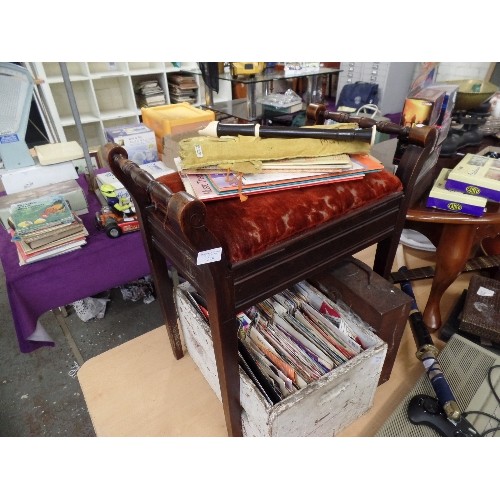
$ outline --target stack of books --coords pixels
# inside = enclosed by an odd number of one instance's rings
[[[199,199],[205,201],[212,201],[227,197],[239,197],[244,201],[248,195],[281,190],[352,180],[362,180],[366,174],[383,170],[383,164],[371,155],[353,155],[341,154],[336,156],[299,158],[284,160],[263,162],[260,173],[240,174],[227,171],[227,169],[210,166],[196,169],[185,169],[180,158],[175,159],[176,166],[187,192]]]
[[[170,99],[171,103],[176,103],[187,102],[193,104],[197,102],[198,86],[194,76],[189,75],[185,75],[181,73],[168,74],[168,83]]]
[[[16,246],[20,265],[32,263],[79,249],[86,244],[87,231],[79,217],[72,212],[65,198],[61,195],[53,195],[13,204],[11,208],[11,215],[10,219],[12,240]]]
[[[452,169],[442,169],[431,190],[425,206],[453,212],[462,213],[479,217],[485,213],[487,201],[500,202],[500,160],[493,158],[469,153]]]
[[[148,80],[146,81],[138,82],[134,88],[135,93],[138,107],[150,107],[154,106],[165,105],[166,103],[165,95],[163,90],[159,84],[158,80]]]

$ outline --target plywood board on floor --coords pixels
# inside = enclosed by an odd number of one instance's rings
[[[78,372],[78,377],[97,436],[151,436],[218,437],[227,436],[221,404],[189,356],[176,361],[173,357],[165,328],[161,327],[138,337],[85,362]],[[378,387],[372,409],[342,432],[340,436],[373,436],[422,374],[424,369],[415,356],[416,348],[409,325],[407,325],[390,380]],[[442,315],[445,320],[456,300],[468,285],[472,273],[463,273],[442,298]],[[404,248],[408,268],[433,265],[434,253]],[[413,287],[417,302],[423,311],[432,280],[426,279],[414,282]],[[368,264],[372,263],[373,247],[355,255]],[[444,345],[435,338],[437,347]]]

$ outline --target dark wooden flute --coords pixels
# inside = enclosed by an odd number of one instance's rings
[[[359,141],[373,144],[376,132],[375,126],[371,129],[334,129],[318,127],[297,127],[275,126],[262,126],[258,124],[226,124],[216,121],[209,123],[206,127],[198,131],[200,135],[212,137],[233,136],[251,136],[265,138],[308,138],[328,140],[347,141]]]

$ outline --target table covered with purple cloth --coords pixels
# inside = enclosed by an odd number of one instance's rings
[[[127,233],[116,239],[111,238],[97,228],[95,222],[95,214],[100,208],[100,203],[93,192],[88,192],[88,187],[84,177],[77,179],[87,198],[90,213],[80,216],[89,233],[86,245],[75,251],[37,262],[20,266],[16,248],[9,234],[4,228],[0,227],[0,256],[4,271],[8,298],[21,352],[27,353],[43,346],[54,346],[52,339],[39,339],[33,338],[39,318],[43,313],[124,284],[150,274],[150,268],[140,232]]]

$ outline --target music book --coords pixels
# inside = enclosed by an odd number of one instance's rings
[[[212,167],[209,171],[199,170],[195,173],[183,171],[181,158],[175,158],[176,167],[187,192],[193,196],[203,201],[210,201],[220,199],[224,197],[243,197],[251,194],[297,188],[314,185],[352,180],[361,180],[365,174],[382,170],[384,165],[370,154],[364,155],[352,155],[348,158],[351,164],[347,170],[331,172],[269,172],[257,174],[240,175],[232,173],[227,173],[227,169],[217,169]]]
[[[305,169],[301,172],[270,172],[246,174],[240,175],[232,173],[213,173],[207,174],[207,178],[215,190],[220,193],[231,192],[238,189],[244,192],[248,189],[252,189],[262,187],[280,186],[285,185],[298,186],[310,181],[323,181],[327,182],[336,178],[340,180],[348,179],[369,172],[382,170],[383,166],[379,161],[369,155],[352,155],[352,160],[350,163],[349,169],[335,172],[327,172],[314,173],[310,172]]]
[[[262,171],[275,170],[281,170],[286,171],[289,169],[298,170],[305,166],[304,171],[314,171],[316,166],[320,172],[326,171],[329,169],[336,169],[340,170],[352,168],[352,164],[349,155],[344,154],[319,157],[309,157],[285,159],[281,160],[267,161],[262,162]]]
[[[328,178],[310,179],[305,180],[278,184],[259,186],[247,186],[241,189],[237,187],[224,192],[218,192],[211,183],[206,174],[187,174],[183,172],[179,172],[187,193],[203,201],[213,201],[231,197],[238,197],[242,195],[252,195],[260,193],[291,189],[328,183],[341,182],[347,180],[361,180],[364,176],[364,174],[344,176],[333,176]]]
[[[340,154],[321,157],[307,157],[276,160],[262,161],[259,173],[272,173],[276,172],[293,173],[299,172],[312,173],[334,173],[352,169],[353,165],[348,154]],[[229,170],[228,168],[220,167],[212,165],[202,167],[185,169],[189,174],[200,173],[206,174],[211,173],[223,173]],[[175,161],[178,169],[184,169],[182,162],[180,158],[176,158]]]

